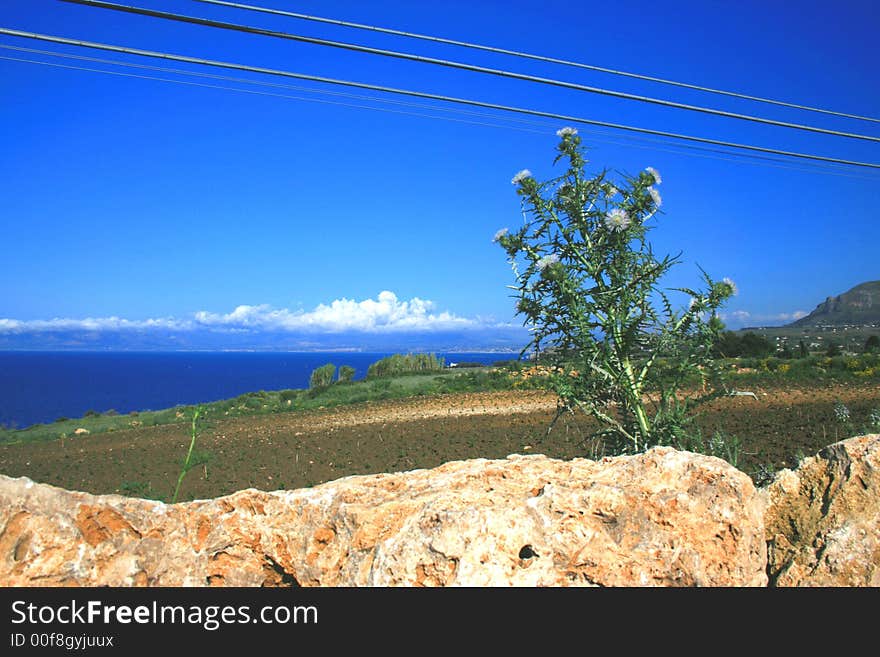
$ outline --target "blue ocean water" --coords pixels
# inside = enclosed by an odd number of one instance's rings
[[[208,402],[234,397],[248,392],[308,387],[309,376],[314,369],[327,363],[355,367],[355,380],[365,377],[369,365],[391,353],[332,352],[328,353],[198,352],[0,352],[0,424],[20,428],[34,424],[52,422],[60,417],[79,418],[90,410],[102,412],[112,409],[120,413],[168,408],[175,406]],[[499,353],[438,353],[449,364],[455,362],[476,362],[490,364],[517,356]]]

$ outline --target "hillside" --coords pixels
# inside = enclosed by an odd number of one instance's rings
[[[840,326],[848,325],[863,326],[880,324],[880,280],[863,283],[838,296],[830,297],[820,304],[808,315],[787,325],[789,327]]]

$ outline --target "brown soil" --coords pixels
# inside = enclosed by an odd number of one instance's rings
[[[211,453],[211,460],[187,473],[179,499],[209,498],[250,487],[268,490],[309,486],[348,475],[430,468],[451,460],[478,458],[503,458],[512,453],[540,453],[564,459],[589,455],[584,440],[595,427],[589,419],[563,416],[548,435],[547,430],[555,414],[555,397],[534,391],[458,394],[359,404],[341,408],[210,421],[198,434],[197,449]],[[780,390],[754,390],[758,398],[732,396],[705,406],[698,423],[706,438],[717,430],[741,440],[738,467],[752,475],[762,466],[773,469],[792,466],[798,456],[812,455],[830,443],[861,431],[871,410],[880,407],[880,390],[875,386],[831,385]],[[40,482],[97,493],[125,493],[170,498],[189,442],[189,426],[177,424],[81,436],[60,441],[0,446],[0,474],[26,476]],[[835,421],[832,408],[838,399],[848,406],[853,422],[848,429]]]

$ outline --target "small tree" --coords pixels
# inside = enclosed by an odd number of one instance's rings
[[[560,129],[557,161],[564,158],[569,163],[565,174],[541,183],[526,169],[512,179],[522,200],[524,224],[518,231],[501,230],[494,237],[507,254],[516,280],[517,311],[533,333],[526,351],[532,348],[556,366],[549,384],[559,397],[559,412],[579,410],[597,419],[603,428],[595,436],[616,453],[636,452],[657,444],[678,444],[693,405],[720,394],[723,386],[709,351],[723,326],[715,311],[736,291],[732,280],[714,281],[704,272],[705,290],[677,289],[690,298],[687,307],[678,312],[658,282],[679,261],[678,256],[657,258],[646,236],[661,204],[659,174],[650,168],[617,184],[611,182],[607,170],[591,176],[585,174],[586,159],[575,129]],[[693,396],[682,395],[684,382],[696,377],[703,382]]]
[[[734,331],[725,331],[718,336],[713,345],[711,353],[714,358],[734,358],[742,355],[742,340]]]
[[[336,369],[335,365],[331,364],[326,364],[312,371],[310,378],[310,388],[317,388],[326,387],[332,384]]]
[[[877,335],[872,335],[867,338],[864,347],[864,353],[871,353],[880,352],[880,337]]]
[[[340,367],[338,373],[338,381],[342,383],[346,383],[352,381],[354,375],[356,370],[352,366],[344,365]]]
[[[759,358],[769,356],[775,352],[775,345],[765,337],[751,332],[742,335],[740,349],[740,355],[744,357],[754,357]]]
[[[369,365],[366,377],[368,380],[392,376],[441,371],[445,368],[445,359],[434,354],[418,353],[420,354],[393,354]]]

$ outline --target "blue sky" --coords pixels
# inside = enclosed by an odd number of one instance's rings
[[[54,329],[167,331],[224,330],[310,333],[319,345],[321,332],[363,334],[473,330],[481,336],[500,326],[520,324],[506,286],[514,282],[503,252],[491,239],[498,229],[522,221],[511,176],[526,167],[539,178],[551,178],[558,121],[479,110],[481,116],[451,112],[467,108],[306,82],[202,68],[0,35],[0,44],[295,85],[286,90],[132,69],[0,48],[0,56],[225,86],[209,88],[0,59],[0,124],[4,129],[0,181],[4,266],[0,284],[0,345],[14,346],[13,334]],[[255,0],[253,4],[511,49],[866,116],[880,116],[876,3],[778,2],[621,2],[599,3],[494,1],[386,2]],[[716,277],[731,277],[740,290],[725,309],[729,327],[781,324],[861,282],[878,279],[880,172],[789,161],[771,162],[693,150],[670,140],[637,140],[627,133],[572,123],[590,149],[591,168],[636,173],[650,165],[662,173],[663,212],[651,239],[659,253],[683,251],[683,261],[665,281],[670,286],[699,284],[699,265]],[[372,83],[838,158],[880,163],[878,143],[820,135],[456,70],[45,0],[3,0],[0,27]],[[781,120],[880,137],[880,124],[803,112],[594,72],[182,0],[130,4],[486,66]],[[323,93],[329,91],[373,97],[377,101]],[[290,96],[235,92],[231,88]]]

